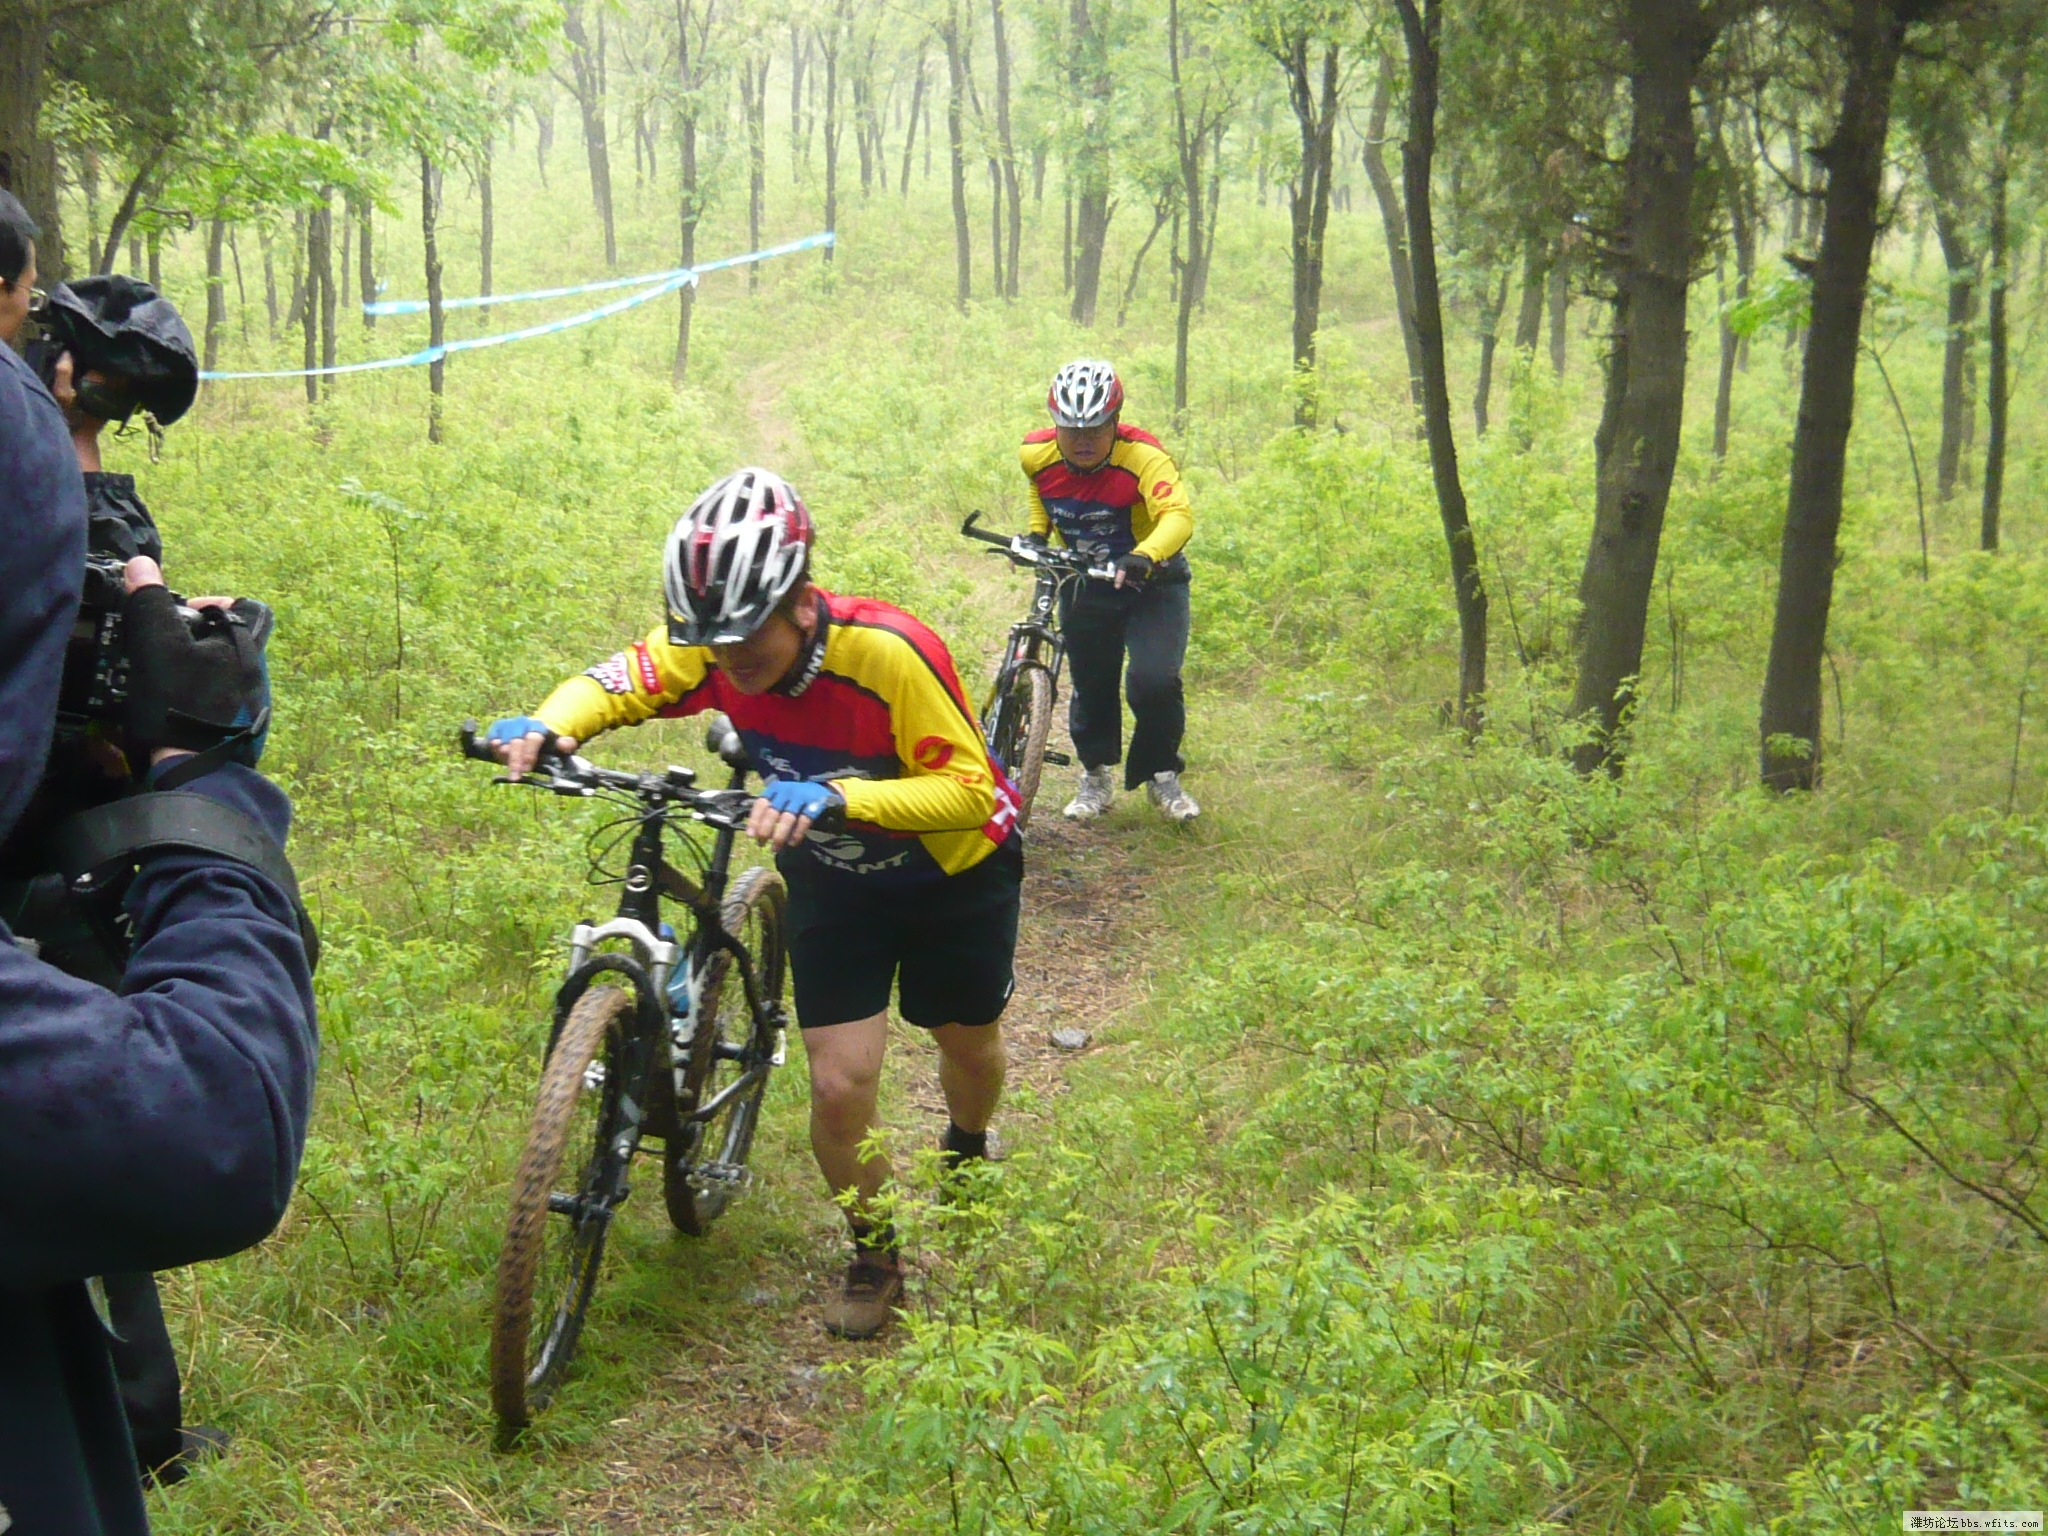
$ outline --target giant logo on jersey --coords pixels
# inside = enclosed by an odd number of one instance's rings
[[[913,759],[922,768],[929,772],[939,772],[946,768],[954,756],[955,748],[952,742],[940,735],[928,735],[917,742],[913,750]]]

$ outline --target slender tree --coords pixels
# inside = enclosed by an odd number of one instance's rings
[[[1454,595],[1460,626],[1460,656],[1456,720],[1468,735],[1476,734],[1483,724],[1486,687],[1487,602],[1457,458],[1448,391],[1432,202],[1432,182],[1442,34],[1442,0],[1396,0],[1409,62],[1408,136],[1403,148],[1403,188],[1424,386],[1422,407],[1437,502],[1450,556]]]

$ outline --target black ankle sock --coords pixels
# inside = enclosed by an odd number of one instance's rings
[[[986,1159],[988,1131],[970,1132],[949,1121],[943,1144],[949,1163],[954,1167],[965,1161]]]

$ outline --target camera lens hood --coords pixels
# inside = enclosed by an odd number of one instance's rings
[[[95,371],[119,382],[160,424],[169,425],[187,412],[196,396],[199,368],[193,339],[178,310],[151,285],[121,274],[98,274],[59,284],[50,291],[42,320],[53,338],[72,353],[78,372]]]

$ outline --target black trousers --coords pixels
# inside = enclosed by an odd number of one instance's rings
[[[1130,702],[1134,725],[1124,777],[1126,790],[1133,790],[1159,772],[1183,769],[1180,748],[1186,724],[1181,673],[1190,632],[1190,584],[1186,575],[1169,567],[1143,586],[1118,590],[1093,580],[1070,584],[1062,594],[1061,621],[1066,640],[1072,687],[1069,714],[1070,732],[1084,768],[1112,766],[1123,758],[1120,683]]]
[[[110,1339],[110,1351],[140,1468],[146,1471],[162,1466],[180,1455],[182,1411],[179,1369],[163,1314],[155,1278],[150,1273],[107,1275],[102,1281],[116,1338]]]

